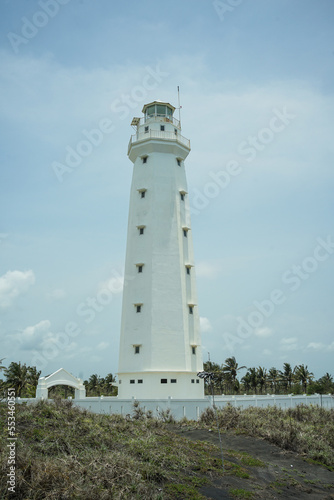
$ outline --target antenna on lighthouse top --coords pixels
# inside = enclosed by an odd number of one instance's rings
[[[178,96],[178,103],[179,117],[180,127],[181,125],[181,115],[180,111],[182,107],[181,105],[180,107],[180,90],[179,86],[177,86]]]

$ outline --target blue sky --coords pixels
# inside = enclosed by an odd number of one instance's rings
[[[197,276],[198,298],[202,329],[203,357],[220,363],[233,354],[240,365],[282,368],[283,363],[306,364],[317,378],[333,370],[334,338],[333,285],[334,264],[333,147],[334,5],[331,0],[264,0],[111,2],[106,0],[18,0],[1,2],[0,73],[1,124],[0,313],[1,356],[7,366],[12,360],[38,366],[44,376],[62,367],[83,378],[117,372],[119,336],[129,196],[132,170],[127,151],[132,116],[140,116],[143,104],[158,99],[177,105],[177,85],[181,90],[183,135],[191,139],[192,149],[186,163]],[[77,312],[84,308],[92,308],[91,321]]]

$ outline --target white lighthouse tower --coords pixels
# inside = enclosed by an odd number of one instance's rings
[[[173,117],[175,109],[170,103],[155,101],[143,106],[143,118],[133,118],[131,125],[136,128],[136,134],[131,137],[128,149],[128,156],[134,165],[130,199],[124,285],[118,374],[119,398],[157,399],[170,397],[177,398],[204,398],[203,380],[195,375],[203,369],[197,300],[190,214],[184,161],[190,152],[190,141],[181,135],[180,122]]]

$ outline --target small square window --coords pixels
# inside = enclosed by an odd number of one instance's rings
[[[167,379],[161,379],[161,384],[167,384]]]
[[[200,381],[197,379],[196,382],[198,385]]]
[[[148,163],[147,162],[148,157],[147,156],[143,156],[145,157],[142,157],[142,163],[144,164]]]
[[[193,306],[190,305],[189,308],[189,314],[193,314]]]
[[[141,198],[145,198],[145,191],[141,191]]]
[[[161,131],[165,131],[165,126],[164,125],[160,125],[160,129]]]
[[[142,306],[141,305],[137,305],[136,308],[136,312],[139,313],[141,312],[141,308]]]
[[[195,380],[193,379],[191,379],[191,383],[195,383]]]
[[[142,227],[140,228],[139,229],[139,233],[140,235],[144,234],[144,228]]]
[[[131,379],[130,382],[130,384],[135,384],[135,380],[133,379]]]
[[[147,127],[146,125],[144,131],[146,133],[148,133],[149,129],[148,125]]]
[[[192,354],[195,355],[196,353],[196,347],[194,346],[192,346]]]
[[[143,265],[136,266],[138,267],[138,273],[142,273],[143,271]]]
[[[134,346],[135,352],[135,354],[139,354],[140,352],[140,346]]]
[[[137,383],[138,381],[138,384],[142,384],[143,383],[143,379],[138,379]]]
[[[177,383],[177,379],[171,379],[171,383]]]

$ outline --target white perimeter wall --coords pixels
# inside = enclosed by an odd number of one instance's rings
[[[283,409],[293,408],[300,404],[321,406],[326,409],[334,408],[334,396],[330,395],[292,396],[280,396],[270,395],[268,396],[215,396],[215,403],[218,408],[222,408],[229,403],[236,407],[245,408],[252,406],[257,407],[277,406]],[[140,403],[140,407],[146,411],[151,410],[156,417],[159,411],[170,409],[175,419],[179,420],[185,417],[192,420],[197,420],[202,412],[208,407],[212,406],[212,397],[208,397],[204,399],[193,399],[185,400],[168,398],[159,400],[145,399],[137,399]],[[119,399],[116,397],[90,397],[79,400],[73,400],[74,405],[88,410],[94,413],[98,413],[128,415],[132,415],[134,399]],[[26,399],[20,398],[16,398],[17,403],[26,402],[31,404],[39,400],[32,398]]]

